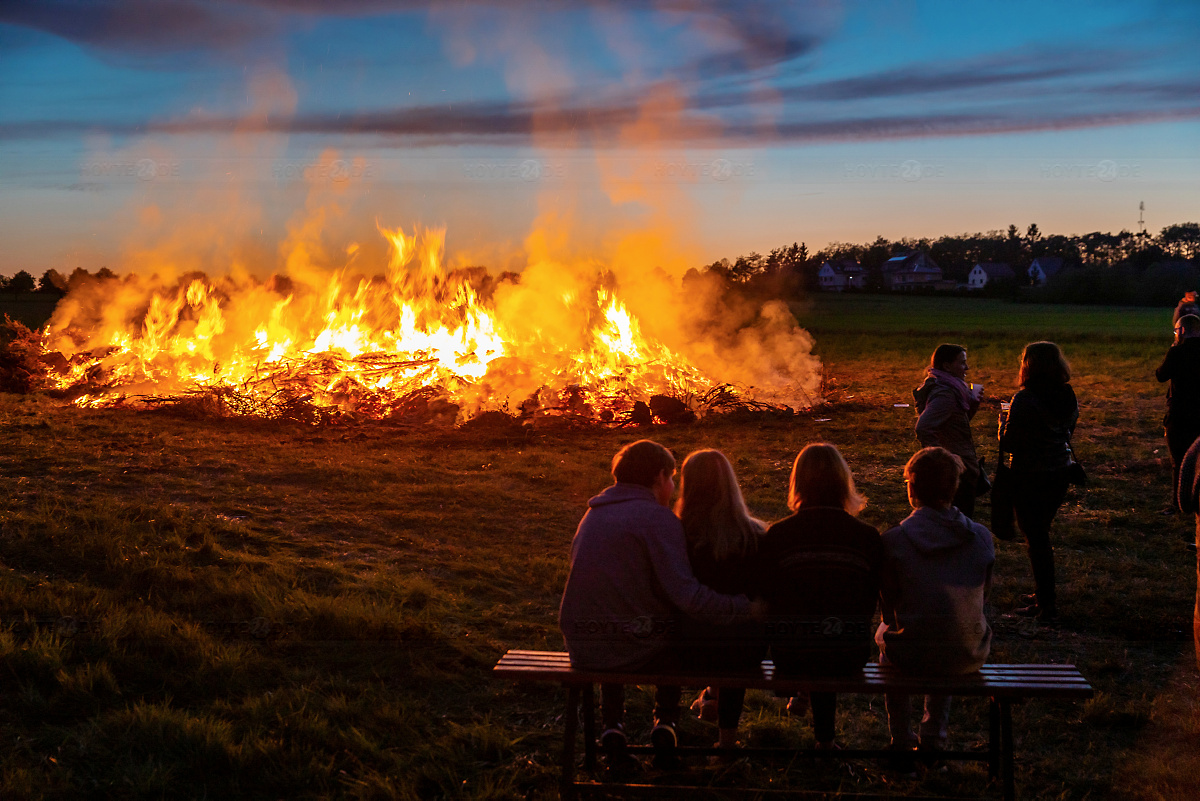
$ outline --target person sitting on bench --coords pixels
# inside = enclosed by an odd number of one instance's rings
[[[909,501],[914,511],[903,522],[882,534],[885,555],[881,596],[882,620],[875,637],[881,653],[881,663],[892,663],[905,672],[936,675],[961,675],[979,670],[989,654],[992,632],[984,613],[984,603],[990,588],[995,554],[990,530],[968,518],[952,505],[963,467],[959,457],[938,446],[919,450],[903,468]],[[896,763],[909,771],[914,743],[924,750],[946,749],[951,696],[928,695],[919,729],[919,742],[914,742],[910,721],[909,695],[889,694],[884,697],[893,749],[911,754]]]
[[[872,621],[878,602],[883,550],[878,530],[855,517],[866,506],[866,498],[856,491],[851,470],[835,446],[823,442],[808,444],[796,458],[790,478],[788,504],[795,513],[769,527],[758,549],[760,589],[769,607],[765,630],[779,677],[856,675],[872,655]],[[791,714],[803,714],[810,699],[817,748],[830,749],[835,747],[836,693],[814,692],[807,698],[798,695],[787,707]]]
[[[708,587],[722,593],[751,595],[750,589],[757,583],[754,566],[758,543],[767,526],[749,514],[734,469],[725,455],[716,449],[694,451],[684,460],[681,471],[680,497],[674,510],[683,524],[691,565],[698,579]],[[684,669],[689,672],[724,673],[756,673],[766,651],[764,635],[759,627],[742,621],[732,626],[718,626],[685,618],[681,634],[680,651]],[[704,720],[706,708],[715,710],[719,731],[717,747],[734,748],[745,696],[744,688],[727,687],[722,689],[706,688],[693,708],[698,707]]]
[[[573,667],[593,671],[678,673],[680,666],[675,640],[683,614],[723,625],[759,612],[745,596],[722,595],[702,585],[693,572],[681,523],[668,507],[674,492],[675,459],[668,449],[651,440],[640,440],[622,448],[611,462],[614,484],[590,500],[571,544],[570,567],[560,606],[559,623]],[[628,762],[624,724],[624,686],[615,683],[601,685],[602,744],[610,765],[619,767]],[[654,728],[650,737],[656,751],[656,765],[669,767],[676,758],[676,733],[681,689],[677,687],[656,687]]]

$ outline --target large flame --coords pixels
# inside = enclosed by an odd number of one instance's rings
[[[504,322],[481,294],[480,271],[447,271],[442,262],[444,230],[405,231],[380,228],[390,250],[385,276],[352,275],[350,265],[332,273],[323,287],[292,279],[208,278],[199,274],[165,287],[135,276],[89,287],[90,295],[68,297],[46,331],[46,347],[70,355],[70,367],[55,379],[60,388],[82,392],[75,402],[92,406],[201,393],[224,399],[233,411],[273,417],[298,403],[335,415],[348,412],[379,418],[412,411],[414,400],[437,399],[461,416],[492,410],[529,414],[573,412],[610,420],[656,393],[692,399],[721,382],[647,334],[601,273],[586,287],[573,283],[557,297],[541,297],[538,315],[560,329],[564,320],[574,321],[574,330],[551,330],[527,319],[519,327]],[[89,302],[93,324],[88,331],[77,327]]]

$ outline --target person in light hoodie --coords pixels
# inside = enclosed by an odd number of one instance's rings
[[[896,665],[902,672],[933,675],[960,675],[975,672],[986,662],[993,635],[983,609],[990,588],[995,555],[991,532],[951,505],[963,468],[960,458],[941,447],[920,449],[906,464],[904,473],[912,514],[883,534],[884,561],[880,595],[882,619],[875,638],[881,652],[881,662]],[[914,744],[923,750],[943,750],[947,741],[951,697],[927,695],[918,738],[912,736],[909,695],[887,694],[885,701],[893,749],[910,752]]]
[[[762,604],[753,604],[743,595],[723,595],[704,586],[693,573],[682,524],[669,507],[674,491],[675,459],[668,449],[651,440],[640,440],[622,448],[613,458],[612,473],[615,483],[590,500],[571,544],[570,568],[560,606],[559,623],[573,667],[590,671],[621,673],[680,673],[678,639],[684,616],[724,626],[762,614]],[[629,760],[624,729],[624,686],[614,682],[601,684],[602,747],[611,766],[620,767]],[[656,687],[652,741],[658,766],[671,766],[676,757],[680,686]]]

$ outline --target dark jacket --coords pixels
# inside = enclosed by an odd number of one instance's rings
[[[1171,426],[1172,421],[1194,429],[1200,421],[1200,337],[1190,337],[1169,348],[1162,363],[1155,372],[1158,382],[1170,382],[1167,399],[1168,411],[1163,425]]]
[[[671,511],[657,502],[650,487],[618,482],[591,499],[572,541],[570,568],[560,607],[559,623],[573,665],[589,670],[634,670],[671,650],[681,624],[681,612],[715,623],[731,623],[735,617],[749,615],[750,603],[746,597],[721,595],[702,585],[691,571],[682,525]]]
[[[916,510],[899,525],[884,533],[882,539],[886,553],[881,598],[882,620],[875,639],[890,661],[906,670],[949,675],[974,672],[987,660],[992,633],[984,613],[984,603],[990,587],[995,554],[990,531],[953,508],[946,510],[923,507]]]
[[[1000,451],[1012,454],[1012,470],[1024,473],[1050,472],[1067,468],[1071,462],[1068,444],[1079,416],[1078,402],[1070,384],[1042,386],[1027,386],[1013,396],[1007,419],[1001,424],[999,432]]]
[[[1195,515],[1197,519],[1197,531],[1200,536],[1200,439],[1197,439],[1187,451],[1180,465],[1178,495],[1180,508],[1183,512]]]
[[[771,526],[759,546],[759,588],[769,607],[765,627],[775,663],[781,675],[844,675],[858,672],[872,655],[872,622],[877,605],[883,559],[883,546],[877,530],[837,507],[801,507],[797,512]]]
[[[978,401],[973,401],[968,410],[963,410],[958,403],[956,391],[931,376],[921,386],[913,391],[919,415],[915,428],[917,437],[922,447],[940,446],[961,458],[965,471],[962,481],[972,486],[976,483],[980,470],[979,462],[972,436],[970,421],[978,408]]]
[[[744,672],[754,670],[766,654],[766,641],[762,625],[759,621],[743,620],[724,625],[684,616],[678,643],[678,650],[682,670],[706,672]],[[689,541],[688,550],[689,559],[697,579],[705,586],[721,594],[755,596],[759,582],[756,549],[745,555],[733,555],[718,561],[707,548],[695,549]]]

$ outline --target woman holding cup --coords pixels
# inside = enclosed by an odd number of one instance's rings
[[[943,343],[938,346],[931,357],[924,383],[912,391],[919,416],[916,425],[916,435],[922,447],[942,447],[959,457],[963,463],[964,469],[953,503],[968,518],[974,518],[975,499],[978,493],[982,471],[971,432],[970,421],[978,410],[983,389],[981,385],[967,383],[965,377],[969,368],[966,348],[960,345]]]
[[[1071,368],[1055,343],[1043,341],[1028,344],[1022,354],[1018,379],[1019,391],[1014,395],[1009,409],[1000,416],[999,449],[1012,455],[1013,505],[1017,523],[1025,537],[1035,585],[1035,594],[1021,596],[1022,607],[1014,610],[1016,615],[1050,621],[1057,616],[1054,560],[1049,534],[1056,513],[1065,500],[1071,478],[1071,467],[1074,461],[1070,441],[1079,416],[1078,402],[1070,384]]]

